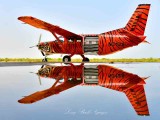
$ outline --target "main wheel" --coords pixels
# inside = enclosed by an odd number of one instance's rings
[[[71,61],[71,60],[70,56],[64,56],[63,58],[63,62],[65,62],[66,63]]]
[[[47,62],[48,61],[47,58],[45,58],[41,60],[43,61],[41,62]]]
[[[83,62],[89,62],[89,58],[85,57],[83,60]]]

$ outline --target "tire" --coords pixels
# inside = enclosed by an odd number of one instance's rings
[[[42,62],[48,62],[47,58],[44,58],[43,60],[42,58]]]
[[[88,59],[87,57],[83,59],[83,62],[89,62],[89,57]]]
[[[65,56],[64,55],[63,60],[64,63],[71,62],[71,60],[70,56]]]

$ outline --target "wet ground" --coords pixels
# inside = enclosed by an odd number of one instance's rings
[[[106,119],[111,120],[123,119],[124,120],[134,120],[132,119],[141,120],[157,120],[160,116],[160,73],[159,75],[160,68],[160,64],[156,63],[144,63],[122,64],[118,63],[114,64],[94,63],[90,64],[89,63],[85,64],[75,63],[77,64],[68,64],[68,65],[57,63],[56,64],[42,65],[40,63],[32,64],[27,63],[25,64],[1,64],[0,71],[0,93],[1,97],[0,102],[0,118],[3,120],[29,120],[29,119],[33,120],[40,119],[38,120],[50,119],[63,120],[61,119],[74,120],[95,120],[97,119],[102,120]]]

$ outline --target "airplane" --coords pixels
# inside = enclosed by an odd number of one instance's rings
[[[106,65],[101,65],[93,66],[93,65],[86,67],[83,63],[80,65],[74,65],[70,63],[66,66],[53,66],[49,65],[43,66],[40,68],[36,74],[40,77],[50,78],[51,79],[55,79],[55,81],[53,85],[48,89],[40,91],[38,91],[19,100],[18,101],[19,103],[28,104],[34,103],[38,101],[53,95],[58,94],[64,91],[77,86],[79,85],[84,86],[99,86],[117,91],[124,93],[128,99],[134,109],[138,115],[143,116],[149,116],[149,111],[144,88],[145,81],[148,77],[143,78],[131,73],[122,70],[117,68]]]
[[[41,36],[39,37],[39,41],[37,45],[36,46],[41,52],[44,57],[43,62],[47,62],[47,56],[53,54],[68,54],[63,57],[63,62],[70,62],[73,55],[79,55],[83,58],[82,62],[89,62],[89,58],[88,58],[84,56],[85,54],[96,55],[94,54],[101,55],[106,55],[114,53],[118,51],[120,51],[126,48],[135,46],[143,42],[148,43],[145,39],[147,37],[144,34],[148,16],[150,8],[150,4],[139,4],[138,6],[129,20],[125,27],[118,29],[98,34],[76,34],[67,30],[64,29],[56,25],[53,25],[31,16],[24,16],[18,17],[18,21],[19,20],[34,27],[46,30],[52,33],[56,40],[51,41],[47,42],[41,42]],[[31,48],[34,47],[33,45]]]

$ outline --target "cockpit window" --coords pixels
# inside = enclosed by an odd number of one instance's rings
[[[70,39],[69,41],[68,39],[68,42],[72,42],[74,41]]]
[[[64,41],[60,39],[61,42],[65,42]],[[55,40],[55,42],[58,42],[58,40]]]
[[[82,40],[77,40],[77,42],[82,42]]]

